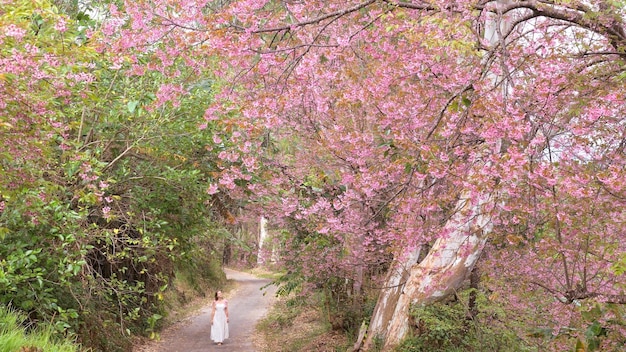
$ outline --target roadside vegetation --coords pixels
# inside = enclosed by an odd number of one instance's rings
[[[20,312],[13,309],[2,306],[0,309],[0,352],[12,352],[16,351],[25,352],[79,352],[80,348],[73,340],[60,338],[54,332],[54,328],[45,323],[34,328],[22,325],[26,321],[26,317]]]
[[[214,148],[224,145],[214,141],[215,130],[210,126],[201,130],[197,124],[204,112],[203,105],[214,95],[209,72],[200,77],[181,60],[176,60],[170,71],[157,72],[139,77],[133,73],[134,66],[99,45],[97,32],[102,24],[90,16],[111,2],[87,2],[82,10],[65,0],[18,0],[0,3],[0,144],[4,147],[0,153],[0,303],[20,312],[20,325],[31,327],[48,326],[50,335],[70,337],[86,349],[105,352],[129,351],[135,336],[157,337],[159,329],[167,322],[169,311],[222,284],[225,280],[221,267],[226,260],[225,249],[237,240],[231,214],[237,207],[228,197],[208,194],[206,189],[220,161]],[[137,57],[145,65],[151,65],[149,58]],[[169,77],[173,70],[181,75],[176,79]],[[11,64],[4,61],[7,56],[15,58]],[[167,82],[171,90],[160,87]]]
[[[297,351],[306,352],[329,351],[346,351],[350,340],[350,332],[343,330],[334,330],[324,309],[323,301],[320,294],[312,294],[309,298],[299,297],[280,297],[273,306],[264,319],[257,325],[258,347],[264,352],[284,352]]]
[[[476,352],[491,351],[514,352],[541,352],[557,340],[561,340],[565,350],[580,352],[605,351],[600,345],[607,340],[624,341],[619,328],[626,325],[626,316],[621,305],[598,305],[587,313],[576,328],[556,334],[550,329],[535,328],[536,312],[512,308],[511,303],[488,289],[485,283],[477,287],[464,287],[455,294],[440,302],[424,307],[413,307],[410,316],[410,332],[400,345],[394,348],[393,352]],[[352,351],[362,329],[361,322],[369,322],[364,317],[371,315],[377,291],[371,289],[372,298],[356,310],[350,305],[329,301],[326,290],[293,291],[288,294],[279,290],[283,295],[257,327],[257,345],[264,352],[279,351],[283,352],[298,351],[313,352]],[[605,314],[612,314],[615,318],[605,324],[612,329],[601,328],[596,319]],[[371,351],[383,351],[383,341],[375,338]],[[623,345],[618,344],[605,350],[620,352]],[[585,338],[583,343],[577,337],[581,333]],[[567,346],[575,346],[570,350]]]

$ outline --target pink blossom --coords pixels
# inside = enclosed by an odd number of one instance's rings
[[[54,26],[55,30],[62,33],[66,31],[67,31],[67,22],[65,18],[61,17],[59,17],[56,22]]]
[[[217,112],[217,108],[215,107],[211,107],[207,109],[206,108],[204,115],[205,120],[209,121],[216,120],[218,119]]]
[[[211,185],[210,183],[208,190],[207,188],[207,193],[211,195],[215,194],[219,192],[218,186],[217,185],[212,183]]]
[[[253,157],[247,157],[243,158],[243,163],[246,167],[249,170],[253,170],[255,169],[255,165],[256,159]]]
[[[232,174],[227,173],[223,173],[219,179],[219,184],[225,187],[230,190],[234,190],[236,186],[235,182],[234,184],[235,179]]]
[[[12,37],[18,40],[21,40],[26,34],[26,30],[18,27],[14,24],[10,24],[4,28],[4,35],[8,37]]]

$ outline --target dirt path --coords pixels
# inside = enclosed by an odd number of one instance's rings
[[[211,311],[210,306],[203,307],[198,314],[185,320],[175,327],[162,334],[160,343],[155,347],[158,352],[202,352],[209,351],[232,352],[257,352],[254,348],[252,339],[256,323],[267,311],[273,302],[275,287],[271,286],[262,291],[260,289],[271,281],[259,278],[253,275],[228,269],[225,269],[227,278],[235,281],[236,289],[226,294],[229,304],[229,322],[230,338],[221,346],[215,345],[210,339],[210,326],[209,322]]]

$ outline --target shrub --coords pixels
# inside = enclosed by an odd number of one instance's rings
[[[510,352],[533,351],[534,349],[517,337],[513,330],[507,327],[507,317],[504,309],[491,302],[483,293],[476,291],[476,307],[473,308],[474,314],[472,314],[468,305],[468,296],[474,290],[465,290],[457,295],[453,301],[437,303],[424,307],[412,307],[411,314],[414,324],[413,335],[404,341],[395,351],[402,352],[434,351],[443,352],[452,352],[493,351]]]

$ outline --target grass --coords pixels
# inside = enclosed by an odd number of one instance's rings
[[[284,272],[277,271],[273,271],[262,267],[256,267],[249,270],[244,270],[247,272],[261,278],[273,280],[279,279],[283,274],[284,276]]]
[[[296,300],[283,297],[276,301],[273,307],[263,320],[258,323],[256,333],[260,342],[258,347],[265,352],[309,352],[346,351],[347,338],[332,330],[329,323],[325,320],[314,300],[305,302],[301,300]]]
[[[0,352],[14,352],[18,351],[29,352],[79,352],[79,347],[70,340],[60,341],[54,338],[54,333],[50,328],[44,327],[37,328],[27,332],[21,324],[23,317],[19,312],[4,307],[0,307]]]

